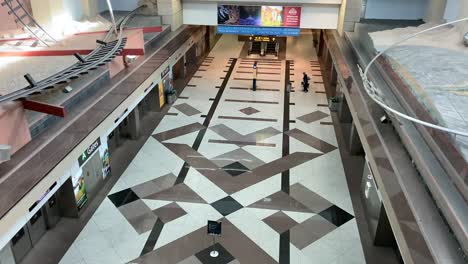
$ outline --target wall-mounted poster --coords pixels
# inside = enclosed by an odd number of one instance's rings
[[[299,7],[284,7],[283,13],[284,27],[295,27],[299,28],[300,27],[301,13],[301,8]]]
[[[261,26],[261,12],[262,10],[260,6],[241,6],[240,9],[240,25],[253,26]]]
[[[109,175],[110,175],[111,170],[110,163],[110,155],[108,149],[106,148],[102,156],[103,170],[103,178],[105,178]]]
[[[218,5],[218,24],[221,25],[239,25],[240,21],[240,11],[239,6],[231,5]]]
[[[72,181],[75,197],[78,210],[80,210],[84,205],[87,201],[87,195],[85,181],[81,169],[77,174],[72,176]]]
[[[265,27],[282,27],[283,25],[283,7],[279,6],[262,6],[261,11],[261,25]]]

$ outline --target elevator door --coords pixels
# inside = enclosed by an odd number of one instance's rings
[[[89,160],[83,167],[83,173],[85,180],[86,189],[88,193],[93,194],[97,191],[96,189],[103,179],[102,176],[102,163],[99,154],[97,150]]]
[[[33,245],[35,245],[40,239],[44,234],[46,231],[46,226],[44,217],[41,210],[39,210],[36,214],[35,213],[27,224],[32,244]]]
[[[44,215],[45,215],[46,225],[48,229],[53,228],[60,219],[61,215],[61,214],[58,203],[57,202],[57,198],[55,194],[50,197],[50,198],[43,207]]]
[[[28,233],[27,227],[26,226],[16,233],[16,235],[12,238],[11,242],[11,246],[14,257],[16,261],[16,263],[20,263],[21,261],[26,255],[30,250],[32,248],[32,244]]]

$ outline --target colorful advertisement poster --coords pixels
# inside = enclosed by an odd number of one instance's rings
[[[217,27],[217,32],[220,34],[225,34],[246,35],[269,36],[300,36],[300,28],[273,27],[264,27],[242,26],[221,26],[221,25]]]
[[[268,27],[282,27],[283,25],[283,7],[277,6],[262,6],[261,11],[261,26]]]
[[[300,27],[301,17],[301,8],[299,7],[284,7],[284,14],[283,12],[284,27],[295,27],[299,28]]]
[[[105,178],[110,175],[111,171],[110,162],[110,155],[108,149],[105,149],[105,150],[102,157],[103,169],[103,178]]]
[[[298,28],[300,27],[301,13],[301,7],[281,6],[249,6],[227,5],[218,5],[218,25],[229,26],[245,26],[268,27],[281,27]]]
[[[229,5],[218,5],[218,24],[221,25],[239,25],[240,21],[240,11],[239,6]]]
[[[82,174],[82,170],[76,175],[72,176],[72,182],[76,201],[77,207],[80,210],[84,205],[87,201],[87,196],[85,182],[84,178]]]
[[[261,26],[261,12],[262,10],[260,6],[241,6],[240,9],[240,21],[239,25],[252,26]]]

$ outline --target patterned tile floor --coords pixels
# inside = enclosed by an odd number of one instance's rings
[[[320,105],[327,103],[321,78],[317,69],[316,56],[312,46],[311,34],[287,40],[287,60],[259,62],[258,90],[251,91],[251,59],[238,58],[243,45],[236,37],[227,35],[222,37],[196,75],[203,76],[192,80],[181,95],[185,98],[176,102],[141,150],[118,181],[61,261],[68,264],[117,263],[172,263],[176,264],[295,263],[345,264],[365,263],[349,193],[338,149],[333,126],[323,124],[331,121],[328,109]],[[218,258],[211,258],[212,240],[205,232],[208,219],[222,222],[222,235],[218,237],[214,248],[221,253]],[[309,93],[303,93],[298,85],[304,72],[313,72]],[[294,92],[286,93],[284,86],[289,77],[293,82]]]

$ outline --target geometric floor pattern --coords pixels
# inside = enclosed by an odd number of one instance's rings
[[[209,263],[226,264],[249,263],[317,263],[325,264],[352,263],[365,263],[349,194],[337,145],[333,126],[322,125],[318,120],[331,122],[327,108],[318,109],[316,104],[326,104],[326,95],[312,92],[305,94],[297,88],[287,96],[284,90],[286,79],[286,60],[263,60],[258,62],[259,73],[256,92],[249,90],[252,60],[238,57],[244,44],[233,37],[224,35],[210,54],[210,64],[195,74],[203,77],[192,79],[181,95],[190,98],[176,103],[168,111],[179,115],[166,115],[122,176],[60,263]],[[288,38],[287,58],[291,65],[292,80],[299,84],[303,71],[307,71],[309,61],[315,58],[311,35],[304,35],[296,40]],[[208,220],[222,222],[222,234],[214,240],[207,234],[206,225]],[[321,76],[311,76],[312,89],[323,90]],[[285,108],[289,106],[289,119],[302,121],[289,124],[286,130],[283,121]],[[218,258],[209,257],[213,248],[220,253]]]

